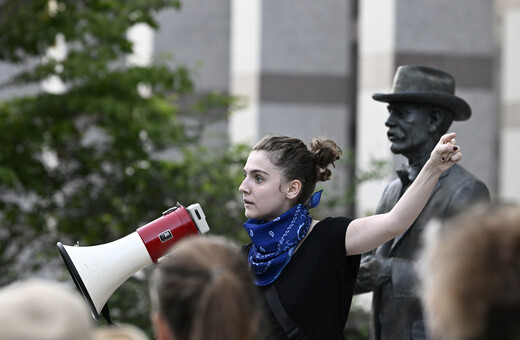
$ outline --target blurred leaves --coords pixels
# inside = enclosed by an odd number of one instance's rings
[[[40,271],[67,280],[56,245],[57,240],[67,244],[95,245],[115,240],[156,218],[165,210],[178,202],[187,205],[197,202],[201,204],[213,232],[244,240],[240,226],[243,221],[243,208],[237,204],[238,187],[247,150],[243,147],[230,148],[224,139],[219,145],[206,145],[202,142],[208,124],[223,120],[238,104],[236,98],[217,93],[198,93],[189,70],[182,66],[168,67],[165,60],[158,59],[147,66],[129,66],[125,59],[132,50],[132,44],[125,34],[133,24],[144,23],[158,29],[154,14],[164,8],[180,8],[180,1],[154,0],[20,0],[0,2],[0,61],[21,65],[19,74],[1,84],[0,89],[31,84],[39,85],[52,76],[59,77],[67,89],[59,94],[41,92],[9,99],[0,103],[0,270],[0,286]],[[149,324],[144,302],[119,311],[120,318],[140,325]],[[60,35],[66,43],[67,53],[61,58],[51,57],[48,52],[54,48]],[[126,301],[126,294],[134,288],[125,287],[114,296],[116,303]]]

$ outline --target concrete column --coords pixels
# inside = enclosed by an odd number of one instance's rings
[[[520,179],[518,175],[518,169],[520,169],[520,154],[518,149],[520,144],[520,66],[517,61],[520,60],[520,46],[517,44],[520,39],[520,0],[512,0],[510,1],[503,1],[503,7],[499,9],[501,17],[501,25],[500,36],[502,37],[501,62],[501,119],[499,177],[499,192],[500,196],[504,201],[520,203]]]
[[[182,8],[178,11],[172,9],[161,11],[158,15],[160,29],[156,35],[154,44],[156,58],[162,54],[169,55],[173,58],[172,63],[185,65],[196,70],[195,77],[196,87],[201,91],[222,91],[228,93],[230,65],[230,19],[231,14],[230,1],[217,1],[191,0],[182,2]]]
[[[171,66],[183,65],[194,71],[193,78],[196,88],[195,96],[203,95],[212,92],[229,94],[230,56],[230,46],[231,4],[229,0],[215,1],[191,0],[182,2],[180,11],[170,9],[161,11],[158,15],[160,30],[155,34],[154,43],[154,56],[158,58],[169,57]],[[227,131],[227,121],[223,121],[216,124],[211,124],[205,133],[204,142],[209,145],[224,147],[228,140]]]
[[[232,0],[231,47],[231,93],[241,97],[244,107],[230,117],[229,132],[230,139],[232,143],[242,143],[253,144],[260,138],[258,129],[259,121],[259,94],[261,46],[260,40],[261,34],[261,10],[262,0],[256,0],[244,1],[238,0]]]

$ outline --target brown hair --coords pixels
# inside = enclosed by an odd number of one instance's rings
[[[171,333],[179,340],[252,340],[258,338],[260,315],[256,287],[253,283],[252,276],[246,264],[245,256],[241,255],[237,247],[225,238],[216,236],[196,236],[185,238],[174,245],[175,248],[165,260],[159,263],[154,273],[151,290],[153,308],[168,322]]]
[[[311,141],[309,149],[300,139],[284,136],[266,136],[254,146],[253,151],[258,151],[262,150],[270,153],[270,159],[274,166],[280,169],[285,181],[298,180],[302,183],[302,188],[298,198],[297,203],[306,204],[313,192],[318,181],[326,181],[332,178],[332,173],[328,166],[332,165],[334,168],[334,161],[338,160],[342,155],[342,151],[332,139],[326,138],[315,138]]]
[[[443,333],[449,339],[467,340],[490,339],[520,339],[520,326],[518,319],[520,312],[520,207],[502,207],[494,210],[483,209],[462,215],[448,221],[442,226],[443,234],[434,239],[428,239],[423,252],[421,268],[424,304],[426,315],[434,333]],[[434,234],[429,230],[430,237]]]

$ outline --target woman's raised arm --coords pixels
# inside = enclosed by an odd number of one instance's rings
[[[399,235],[405,232],[412,224],[425,206],[440,175],[447,170],[462,158],[459,147],[455,145],[455,133],[450,133],[442,136],[432,152],[430,157],[421,170],[418,175],[409,188],[389,213],[374,215],[353,220],[347,229],[345,240],[345,246],[348,255],[360,254],[371,250]]]

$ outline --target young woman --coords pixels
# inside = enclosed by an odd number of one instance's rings
[[[151,296],[153,311],[151,316],[157,340],[252,340],[259,339],[261,316],[257,291],[253,283],[253,279],[242,254],[237,251],[237,247],[222,237],[213,236],[189,237],[181,240],[173,246],[174,248],[167,258],[159,263],[155,270],[151,286]]]
[[[455,133],[443,135],[428,160],[412,185],[389,213],[356,219],[344,217],[329,217],[321,221],[313,220],[308,211],[319,204],[321,192],[313,194],[317,182],[331,179],[330,165],[340,158],[342,151],[332,139],[319,138],[311,141],[310,149],[299,139],[281,136],[266,137],[257,143],[250,154],[244,168],[245,178],[239,188],[243,196],[245,214],[249,219],[244,225],[252,241],[245,249],[249,263],[255,274],[255,282],[265,292],[268,318],[271,322],[273,339],[343,339],[343,331],[349,311],[360,260],[360,254],[373,249],[405,231],[411,225],[426,203],[440,175],[461,159],[462,155],[455,143]]]

